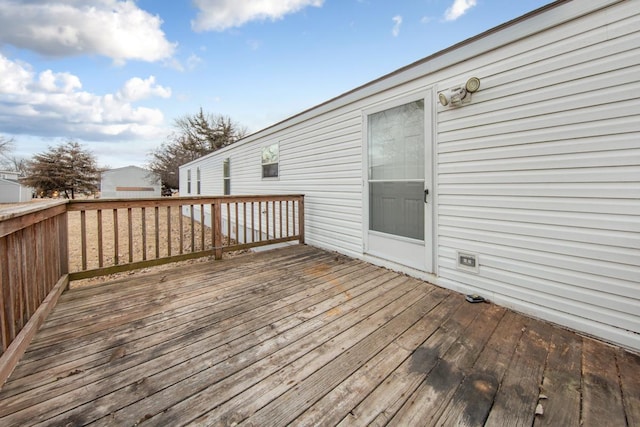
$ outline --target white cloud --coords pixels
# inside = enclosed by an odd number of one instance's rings
[[[446,21],[453,21],[457,19],[468,11],[472,7],[476,6],[476,0],[454,0],[454,2],[445,12],[444,17]]]
[[[151,76],[145,80],[135,77],[127,81],[122,89],[118,93],[120,98],[125,101],[136,101],[153,96],[157,96],[163,98],[169,98],[171,95],[171,90],[155,84],[155,76]]]
[[[221,31],[234,27],[238,27],[250,21],[271,19],[275,20],[283,18],[285,15],[297,12],[308,6],[319,7],[323,6],[324,0],[245,0],[241,1],[235,0],[194,0],[193,2],[199,10],[197,17],[192,23],[192,28],[196,31],[204,31],[208,30]]]
[[[187,67],[191,70],[195,69],[195,68],[203,62],[202,58],[195,54],[192,54],[188,57],[187,62]]]
[[[394,26],[392,30],[393,37],[397,37],[399,34],[401,25],[403,21],[402,16],[398,15],[392,18],[393,23],[394,21]]]
[[[116,94],[97,95],[81,90],[82,84],[78,77],[69,73],[58,73],[48,70],[36,73],[29,64],[13,61],[0,55],[0,131],[4,133],[97,140],[112,139],[126,140],[164,136],[166,131],[162,112],[157,109],[133,105],[132,102],[151,97],[159,97],[166,98],[171,96],[171,89],[156,84],[154,76],[143,79],[135,77],[127,81]]]
[[[13,0],[0,0],[0,44],[9,44],[17,47],[34,51],[46,56],[61,57],[88,54],[95,54],[112,58],[116,64],[121,64],[128,60],[156,61],[166,59],[173,55],[176,45],[167,41],[161,28],[162,20],[137,7],[134,1],[126,0],[62,0],[21,2]]]

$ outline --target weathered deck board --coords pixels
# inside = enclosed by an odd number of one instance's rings
[[[557,327],[553,332],[543,382],[541,388],[541,394],[544,398],[540,399],[539,403],[547,416],[537,416],[533,426],[576,426],[580,424],[580,403],[582,341],[575,334]]]
[[[402,425],[420,425],[433,424],[442,414],[470,368],[474,363],[504,314],[504,309],[495,306],[485,307],[475,305],[476,316],[469,325],[460,325],[463,329],[457,333],[458,338],[443,356],[421,385],[409,398],[391,420],[391,424]],[[482,310],[488,315],[481,321],[474,321]]]
[[[582,383],[583,395],[583,425],[626,425],[626,420],[621,389],[614,348],[609,346],[601,347],[600,343],[587,338],[583,343],[582,367],[583,375]]]
[[[494,401],[492,409],[486,422],[490,426],[532,426],[535,416],[535,411],[538,403],[543,372],[548,351],[552,328],[549,324],[538,322],[530,322],[526,328],[516,349],[509,367],[506,372]]]
[[[236,423],[266,426],[295,425],[605,425],[638,425],[640,400],[639,356],[490,304],[469,304],[459,295],[366,263],[305,246],[292,247],[118,280],[110,283],[67,291],[62,297],[0,393],[0,424],[4,426],[45,425],[228,425]],[[544,415],[533,414],[539,401],[544,407]]]

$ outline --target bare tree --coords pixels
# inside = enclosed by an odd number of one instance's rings
[[[96,158],[76,141],[70,140],[55,147],[49,147],[47,152],[36,154],[28,164],[25,178],[21,180],[24,184],[36,189],[36,192],[51,195],[55,192],[62,194],[67,198],[74,199],[78,193],[90,194],[97,191],[102,169],[97,166]]]
[[[14,142],[13,138],[8,138],[0,135],[0,164],[4,165],[9,158],[9,153],[13,150]]]
[[[160,176],[164,188],[178,189],[179,181],[178,174],[179,166],[189,162],[233,143],[245,136],[247,132],[246,128],[234,122],[228,117],[206,113],[201,108],[197,114],[184,116],[175,120],[174,125],[175,130],[159,148],[151,152],[148,168]]]

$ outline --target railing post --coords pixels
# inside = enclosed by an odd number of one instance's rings
[[[59,237],[59,246],[58,250],[60,255],[60,275],[62,276],[69,273],[69,256],[68,233],[68,213],[65,209],[65,211],[60,217],[58,224],[59,230],[58,229]],[[68,204],[69,203],[65,204],[65,208],[68,208]]]
[[[299,244],[304,244],[305,242],[304,221],[304,195],[302,195],[299,199],[299,207],[298,211],[299,221]]]
[[[214,240],[213,244],[214,248],[214,258],[218,260],[222,259],[222,252],[223,254],[222,245],[222,225],[221,204],[219,200],[216,200],[213,205],[212,220],[212,226],[214,229]]]

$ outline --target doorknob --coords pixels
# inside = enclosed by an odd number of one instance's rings
[[[429,193],[429,191],[430,190],[426,189],[424,191],[424,203],[428,203],[427,201],[427,197]]]

